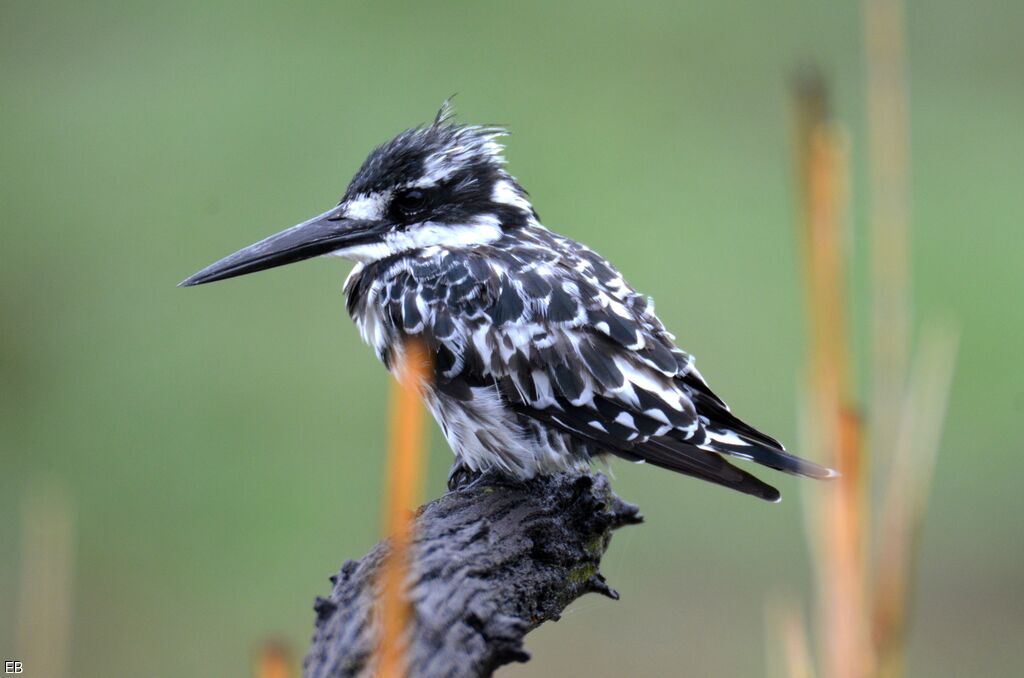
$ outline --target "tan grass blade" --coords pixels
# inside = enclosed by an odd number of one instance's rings
[[[21,555],[18,588],[16,659],[23,662],[26,674],[43,678],[61,678],[69,675],[69,655],[71,638],[74,558],[74,509],[69,490],[63,483],[51,480],[29,482],[25,488],[21,503],[22,523]]]
[[[778,667],[772,674],[792,678],[814,678],[815,674],[806,622],[800,606],[794,598],[791,598],[768,600],[765,607],[765,627],[766,647],[770,652],[775,648],[781,648],[781,657],[767,657],[766,665]]]
[[[957,354],[958,332],[952,328],[933,325],[922,330],[919,348],[914,360],[908,390],[902,410],[901,423],[879,526],[877,553],[874,565],[874,589],[872,634],[878,655],[881,676],[897,676],[903,674],[903,649],[905,645],[911,580],[917,548],[926,512],[931,481],[939,448]]]
[[[909,129],[903,0],[863,0],[866,79],[871,280],[871,390],[870,403],[871,439],[869,444],[877,458],[878,472],[884,475],[894,450],[902,399],[905,391],[911,317],[910,285]]]

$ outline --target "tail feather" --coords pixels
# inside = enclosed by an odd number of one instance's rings
[[[838,475],[835,471],[788,453],[780,442],[736,417],[719,397],[713,393],[699,373],[693,370],[680,378],[701,419],[705,437],[703,442],[695,443],[700,449],[745,459],[787,473],[815,478],[829,478]]]
[[[772,502],[778,502],[781,498],[779,491],[751,474],[732,465],[718,454],[699,449],[692,444],[666,437],[648,439],[644,442],[634,444],[614,437],[588,425],[589,415],[584,409],[565,404],[561,411],[531,412],[533,417],[546,421],[583,438],[596,442],[608,452],[632,462],[644,462],[713,483]]]
[[[838,474],[833,470],[789,453],[780,446],[770,446],[739,431],[710,423],[705,426],[705,441],[696,446],[703,450],[745,459],[787,473],[821,479],[834,477]]]
[[[713,483],[772,502],[778,502],[782,499],[779,491],[751,474],[730,464],[720,456],[675,440],[661,438],[648,441],[631,449],[629,453],[654,465]]]

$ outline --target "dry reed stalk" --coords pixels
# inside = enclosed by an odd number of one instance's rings
[[[821,76],[805,73],[798,82],[796,99],[799,182],[802,192],[802,226],[806,299],[809,331],[808,409],[803,416],[811,445],[842,475],[833,482],[818,488],[812,527],[822,621],[823,673],[833,678],[861,678],[869,674],[873,665],[867,625],[867,589],[865,549],[866,511],[861,423],[851,403],[851,357],[847,337],[847,236],[844,219],[846,204],[846,146],[839,131],[829,120],[826,91]]]
[[[382,678],[402,678],[408,674],[405,656],[407,626],[412,612],[405,594],[409,563],[409,551],[413,536],[412,510],[419,504],[425,458],[423,409],[419,393],[419,384],[426,379],[429,367],[429,354],[418,340],[405,343],[403,358],[398,363],[398,377],[392,389],[390,427],[391,436],[387,462],[387,485],[383,510],[385,535],[391,539],[391,549],[380,575],[378,613],[380,624],[380,643],[378,647],[376,675]]]
[[[873,578],[871,632],[880,675],[897,676],[903,673],[903,647],[905,643],[909,582],[920,529],[923,522],[955,356],[956,339],[949,333],[924,333],[909,384],[907,373],[911,316],[910,291],[910,241],[909,128],[903,0],[863,0],[869,169],[872,301],[871,444],[878,461],[876,475],[887,477],[882,516],[877,526]]]
[[[903,657],[906,638],[910,580],[924,519],[956,360],[958,332],[950,328],[930,326],[923,331],[914,361],[901,417],[901,423],[882,512],[885,519],[878,527],[878,542],[875,567],[872,633],[879,664],[879,676],[898,676],[903,674]]]
[[[50,480],[39,480],[28,483],[22,497],[22,539],[18,591],[16,656],[31,671],[31,675],[43,678],[59,678],[68,675],[71,630],[72,626],[74,511],[70,493],[64,484]]]
[[[878,470],[883,474],[894,453],[906,385],[911,313],[910,302],[909,211],[909,130],[904,35],[904,12],[902,0],[863,0],[866,80],[868,171],[871,277],[871,347],[870,446],[877,458]]]
[[[770,641],[766,649],[770,652],[778,647],[782,652],[767,657],[766,665],[776,668],[771,675],[782,675],[788,678],[815,678],[814,664],[809,644],[806,622],[802,611],[796,600],[791,597],[785,599],[771,600],[765,606],[765,635]]]
[[[292,668],[293,662],[293,654],[290,648],[285,642],[278,640],[268,640],[263,643],[259,649],[256,664],[256,678],[291,678],[293,674]]]
[[[810,488],[806,514],[817,576],[822,633],[820,658],[823,675],[840,678],[902,675],[910,582],[949,394],[957,343],[955,331],[925,331],[909,382],[907,378],[910,318],[908,131],[902,0],[864,0],[864,17],[867,78],[871,244],[871,385],[868,440],[853,404],[850,376],[854,369],[847,339],[846,268],[851,258],[844,233],[846,148],[828,116],[824,82],[817,74],[803,77],[797,90],[799,184],[802,190],[802,215],[809,336],[809,376],[802,409],[803,443],[828,454],[828,461],[844,475],[830,487]],[[868,469],[869,449],[878,469],[873,475],[888,478],[881,510],[871,517],[867,500],[872,482]],[[791,675],[804,675],[804,668],[791,662]],[[872,537],[877,550],[868,567]]]

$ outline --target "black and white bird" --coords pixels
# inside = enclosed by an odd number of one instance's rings
[[[738,419],[706,383],[689,354],[680,349],[655,313],[652,300],[634,290],[612,264],[589,248],[543,227],[524,189],[505,168],[500,128],[455,123],[447,101],[432,124],[408,130],[371,152],[335,208],[214,263],[180,283],[191,287],[323,255],[339,256],[357,262],[345,284],[348,311],[384,366],[395,372],[410,338],[422,342],[432,359],[431,374],[420,390],[457,458],[450,480],[493,469],[520,479],[587,466],[591,459],[609,454],[635,462],[648,463],[776,502],[780,492],[724,459],[732,456],[790,473],[823,479],[834,472],[788,453],[778,441]]]

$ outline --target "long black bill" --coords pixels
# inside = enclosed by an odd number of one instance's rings
[[[181,282],[178,286],[194,286],[260,271],[321,255],[373,238],[375,222],[346,219],[340,206],[322,214],[234,253],[210,265]]]

